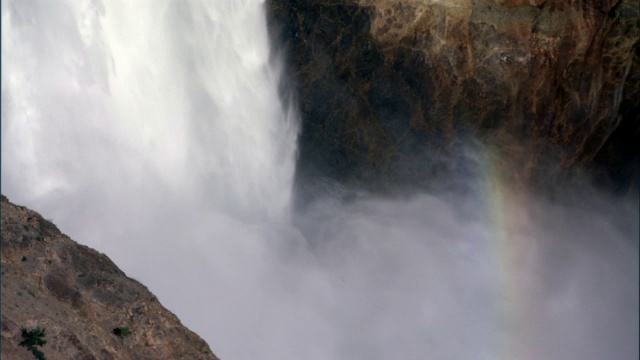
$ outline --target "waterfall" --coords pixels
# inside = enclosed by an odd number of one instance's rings
[[[238,216],[256,219],[271,219],[286,216],[289,207],[294,163],[296,125],[291,111],[283,107],[278,96],[278,82],[282,71],[277,59],[271,59],[263,6],[260,0],[208,1],[12,1],[3,3],[3,72],[8,77],[2,84],[3,126],[3,162],[9,168],[22,170],[2,175],[6,185],[35,200],[102,182],[108,191],[143,192],[154,184],[165,188],[165,192],[213,206]]]
[[[300,237],[288,226],[295,159],[297,127],[294,111],[284,107],[279,97],[279,83],[282,72],[281,60],[270,52],[263,0],[11,0],[2,2],[2,192],[15,202],[42,212],[76,241],[106,253],[128,274],[141,280],[186,324],[206,339],[220,356],[244,351],[257,352],[260,347],[239,350],[247,346],[238,332],[229,330],[246,314],[260,308],[239,289],[247,286],[267,294],[262,276],[269,272],[264,257],[278,250],[284,240]],[[216,311],[193,313],[190,309],[206,309],[215,306]],[[237,329],[246,334],[245,326]]]
[[[490,156],[479,156],[484,175],[465,175],[478,191],[474,199],[451,199],[409,190],[401,199],[363,195],[348,201],[320,198],[292,218],[291,198],[298,127],[294,110],[284,106],[279,97],[279,82],[284,73],[280,59],[270,52],[263,0],[7,0],[2,2],[2,192],[15,203],[28,206],[50,219],[74,240],[105,253],[129,275],[143,282],[188,327],[203,337],[221,359],[622,359],[638,357],[638,203],[627,203],[587,190],[579,204],[551,203],[503,182],[492,168]]]

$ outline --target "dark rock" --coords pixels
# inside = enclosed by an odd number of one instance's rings
[[[480,171],[465,154],[470,148],[496,159],[497,171],[507,181],[543,186],[568,178],[575,170],[600,177],[605,186],[623,191],[638,184],[639,88],[638,50],[640,35],[639,0],[567,1],[492,0],[468,1],[351,0],[335,1],[269,0],[267,5],[272,36],[284,47],[291,71],[289,75],[298,95],[302,129],[299,139],[298,184],[301,197],[308,196],[313,179],[380,191],[401,185],[436,186],[450,183],[460,175]]]

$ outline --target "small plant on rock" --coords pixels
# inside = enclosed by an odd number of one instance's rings
[[[43,346],[46,344],[46,340],[43,339],[46,334],[46,330],[43,328],[38,328],[31,330],[27,330],[23,328],[22,331],[22,341],[18,344],[23,347],[24,347],[32,353],[37,360],[46,360],[43,352],[36,348],[39,346]]]
[[[113,329],[113,333],[117,336],[123,339],[131,335],[132,333],[132,332],[129,328],[123,327],[117,327]]]

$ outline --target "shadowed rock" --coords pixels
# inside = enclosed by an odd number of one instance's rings
[[[570,1],[566,0],[350,0],[339,1],[269,0],[268,5],[272,35],[284,44],[291,68],[291,80],[297,89],[302,125],[299,148],[298,178],[307,180],[327,177],[343,184],[382,189],[405,183],[429,186],[450,182],[462,173],[477,171],[460,156],[470,147],[490,153],[505,180],[545,187],[580,169],[620,192],[637,185],[640,135],[639,109],[640,53],[639,0]]]

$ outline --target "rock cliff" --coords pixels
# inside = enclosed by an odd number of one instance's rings
[[[383,187],[404,182],[431,184],[443,173],[446,183],[470,168],[459,155],[468,146],[482,146],[504,165],[502,175],[509,181],[539,184],[552,183],[576,169],[586,170],[621,191],[626,191],[638,173],[640,92],[640,5],[638,0],[356,0],[330,1],[297,0],[268,0],[268,9],[272,35],[283,47],[289,61],[291,80],[297,91],[302,124],[298,177],[310,179],[326,176],[344,183],[371,185],[372,181]]]
[[[162,306],[154,295],[143,285],[125,275],[107,256],[85,246],[79,245],[60,232],[57,227],[34,211],[11,203],[2,195],[1,221],[2,247],[2,357],[8,359],[34,359],[34,355],[20,344],[23,340],[22,330],[44,329],[46,345],[37,348],[48,360],[135,359],[217,359],[203,339],[183,326],[177,317]]]

